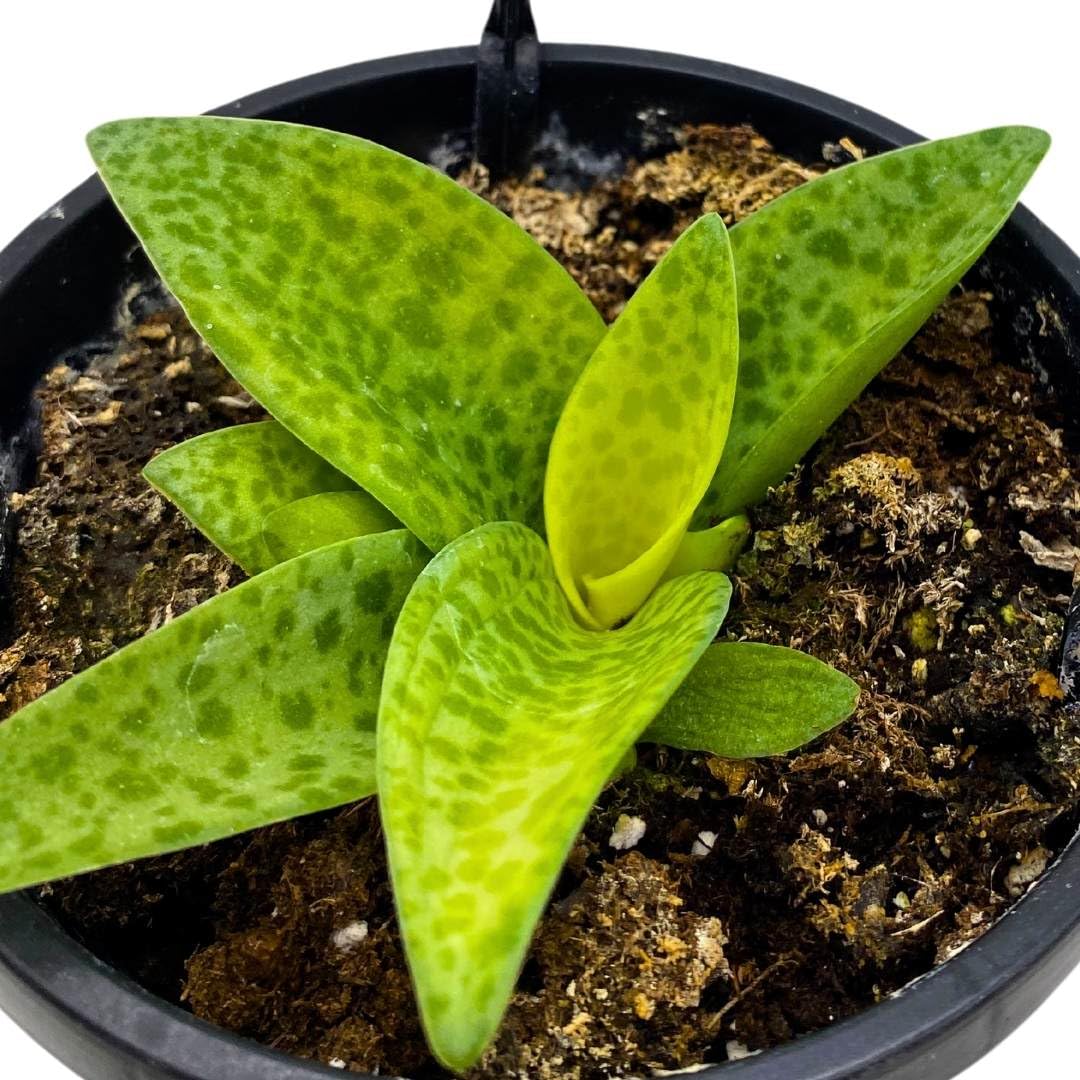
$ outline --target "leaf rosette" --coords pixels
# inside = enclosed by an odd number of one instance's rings
[[[732,594],[727,577],[752,528],[747,515],[914,333],[996,235],[1049,144],[1035,128],[1001,128],[899,150],[847,166],[798,187],[729,230],[712,214],[685,230],[609,329],[570,276],[509,218],[432,169],[360,138],[290,124],[205,117],[119,121],[92,132],[89,145],[110,192],[194,326],[273,420],[221,430],[164,451],[145,466],[148,480],[253,577],[69,680],[0,725],[0,890],[199,843],[379,792],[400,924],[425,1028],[437,1057],[458,1071],[475,1064],[499,1024],[531,935],[566,853],[599,791],[641,739],[735,758],[787,753],[842,722],[856,707],[859,689],[849,677],[798,651],[754,642],[715,641]]]

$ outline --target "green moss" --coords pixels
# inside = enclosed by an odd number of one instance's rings
[[[931,608],[924,606],[915,611],[906,621],[906,627],[911,644],[918,653],[928,653],[937,649],[939,625],[936,613]]]
[[[1005,626],[1010,627],[1017,625],[1020,620],[1020,616],[1018,611],[1012,603],[1007,603],[999,609],[999,617]]]

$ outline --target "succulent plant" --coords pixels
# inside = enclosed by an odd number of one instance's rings
[[[103,178],[164,280],[223,363],[275,419],[211,433],[163,452],[146,466],[146,477],[252,577],[62,684],[0,726],[0,889],[10,889],[159,853],[378,793],[401,929],[427,1035],[438,1059],[458,1071],[476,1062],[498,1027],[532,933],[570,845],[602,787],[641,739],[741,758],[794,750],[852,713],[859,690],[847,676],[790,648],[716,639],[732,596],[727,571],[750,533],[745,511],[782,478],[945,297],[1005,221],[1049,141],[1033,128],[1000,128],[887,153],[811,180],[728,230],[715,214],[687,228],[608,329],[568,274],[508,218],[434,170],[362,139],[297,125],[212,118],[128,120],[96,129],[89,142]]]

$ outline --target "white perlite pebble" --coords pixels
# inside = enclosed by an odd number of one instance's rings
[[[640,817],[623,814],[617,819],[614,829],[609,838],[609,845],[616,850],[627,850],[633,848],[640,842],[646,831],[646,822]]]
[[[727,1054],[728,1060],[735,1061],[754,1056],[760,1051],[752,1051],[744,1044],[736,1040],[731,1040],[726,1043],[725,1047]]]
[[[337,1069],[343,1070],[347,1067],[347,1063],[343,1059],[337,1058],[331,1058],[328,1063],[329,1067]]]
[[[350,952],[368,936],[368,926],[366,921],[355,921],[332,934],[332,940],[336,949],[341,952]]]
[[[691,848],[691,856],[699,858],[704,858],[711,852],[717,838],[717,834],[712,831],[700,831]]]
[[[961,543],[965,550],[972,551],[977,547],[983,536],[982,532],[976,528],[969,528],[962,534]]]

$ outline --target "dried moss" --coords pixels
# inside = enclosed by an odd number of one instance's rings
[[[18,522],[18,559],[13,594],[15,636],[0,649],[0,716],[4,716],[118,648],[242,579],[242,574],[147,485],[139,471],[156,450],[239,419],[256,419],[264,415],[232,380],[178,312],[162,312],[127,330],[116,353],[97,357],[83,370],[62,363],[49,372],[38,391],[42,420],[42,447],[34,486],[9,498]]]
[[[497,1040],[477,1070],[481,1075],[513,1077],[585,1077],[601,1072],[610,1075],[641,1074],[644,1070],[675,1067],[702,1054],[715,1037],[717,1025],[694,1015],[710,988],[730,992],[731,973],[724,956],[725,937],[721,920],[684,910],[676,869],[631,852],[602,867],[554,907],[533,944],[531,964]]]

